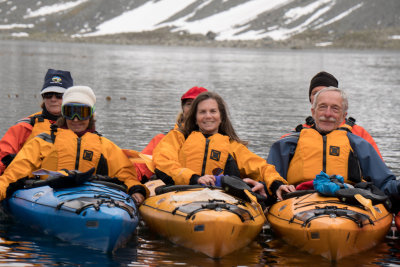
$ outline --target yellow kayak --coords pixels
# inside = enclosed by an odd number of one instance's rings
[[[334,197],[327,197],[321,196],[317,193],[305,193],[307,194],[292,197],[274,204],[269,210],[267,218],[274,232],[283,238],[286,242],[312,254],[321,255],[330,260],[335,261],[347,256],[366,250],[373,247],[383,240],[391,225],[392,221],[392,214],[388,212],[383,204],[372,205],[370,201],[362,197],[356,198],[364,205],[347,204]]]
[[[246,201],[230,195],[226,193],[221,189],[206,188],[198,186],[171,186],[164,188],[164,193],[152,196],[145,200],[140,209],[140,213],[147,226],[155,232],[165,237],[174,243],[203,253],[213,258],[219,258],[245,246],[251,242],[260,232],[265,221],[264,213],[258,203],[250,195],[250,201]],[[149,188],[155,187],[150,183]]]

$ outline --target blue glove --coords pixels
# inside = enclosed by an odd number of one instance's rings
[[[313,182],[314,188],[316,190],[323,195],[334,196],[336,191],[342,188],[347,188],[346,184],[345,186],[343,177],[339,175],[335,175],[329,176],[325,173],[322,170],[316,177]]]
[[[216,180],[215,182],[215,186],[220,187],[222,187],[222,177],[225,175],[217,175],[219,176],[215,176]]]

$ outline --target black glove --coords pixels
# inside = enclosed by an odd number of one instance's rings
[[[245,190],[247,190],[256,197],[258,202],[261,203],[267,200],[267,198],[257,193],[252,192],[252,188],[240,178],[238,177],[225,175],[221,177],[221,186],[224,190],[227,193],[249,202],[251,201],[244,191]]]
[[[81,172],[77,170],[71,170],[73,171],[65,170],[68,174],[68,176],[55,177],[51,176],[46,180],[47,184],[51,187],[56,189],[61,188],[65,188],[78,186],[89,180],[92,176],[95,170],[95,168],[91,168],[89,171],[85,172]]]
[[[8,167],[13,160],[15,158],[16,154],[9,154],[5,156],[1,159],[1,161],[6,167]]]

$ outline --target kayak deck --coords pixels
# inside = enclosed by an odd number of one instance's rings
[[[199,188],[191,190],[170,192],[150,197],[144,202],[140,208],[140,212],[143,219],[152,230],[165,237],[174,243],[203,253],[213,258],[220,258],[248,244],[258,235],[265,221],[264,216],[256,206],[248,202],[240,201],[225,193],[221,190],[209,190],[212,191],[217,191],[228,198],[224,200],[217,196],[209,200],[203,200],[195,195],[193,199],[190,195],[205,189],[199,189]]]
[[[267,217],[273,231],[283,238],[284,241],[301,249],[315,255],[320,255],[330,260],[335,261],[347,256],[358,253],[373,247],[383,240],[392,222],[392,214],[388,212],[382,204],[372,206],[376,212],[372,215],[371,211],[360,206],[349,205],[338,200],[340,199],[333,197],[325,197],[318,195],[318,193],[305,194],[307,195],[287,199],[274,204],[270,209]]]
[[[55,190],[48,186],[43,186],[35,188],[18,190],[6,201],[7,209],[17,220],[32,227],[42,231],[47,234],[53,235],[62,240],[75,244],[107,252],[112,252],[121,246],[128,240],[135,230],[139,221],[138,211],[134,202],[128,195],[121,191],[100,184],[88,182],[81,186],[59,190]]]

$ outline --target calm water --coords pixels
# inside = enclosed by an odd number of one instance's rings
[[[331,72],[339,79],[340,87],[346,90],[350,98],[349,114],[357,119],[358,123],[368,130],[375,139],[386,162],[396,175],[400,176],[400,120],[400,53],[380,51],[320,51],[196,48],[168,47],[122,46],[4,41],[0,41],[0,129],[0,137],[16,120],[39,110],[40,91],[47,68],[70,70],[76,84],[87,85],[93,88],[97,96],[97,127],[102,134],[124,148],[141,150],[154,135],[170,129],[180,108],[180,96],[188,89],[195,85],[205,87],[222,95],[228,104],[233,123],[241,138],[250,141],[250,149],[264,158],[268,155],[269,146],[282,135],[300,123],[309,115],[308,88],[310,78],[321,69]],[[13,223],[9,218],[5,217],[0,222],[0,266],[19,265],[106,265],[110,266],[165,265],[229,266],[236,265],[274,265],[278,266],[318,264],[328,266],[332,265],[322,258],[305,254],[273,237],[270,231],[266,231],[247,247],[217,261],[187,249],[172,244],[149,231],[145,226],[141,226],[126,248],[120,249],[112,256],[72,246]],[[400,240],[386,239],[383,243],[369,251],[340,261],[338,265],[389,265],[400,264]]]

